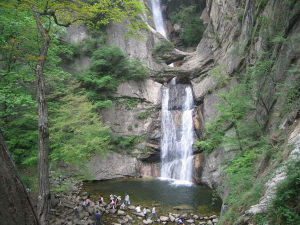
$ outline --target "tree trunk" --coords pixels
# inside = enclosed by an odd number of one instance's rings
[[[38,225],[39,223],[36,215],[34,209],[23,184],[13,163],[7,150],[3,136],[0,129],[0,203],[0,223],[7,225]]]
[[[43,74],[43,70],[49,46],[50,40],[49,34],[44,28],[41,21],[39,12],[32,6],[36,21],[39,31],[43,38],[43,42],[40,51],[40,55],[35,69],[37,90],[38,114],[38,128],[39,134],[38,141],[39,145],[38,150],[38,175],[39,191],[37,209],[38,217],[41,225],[49,225],[50,200],[51,198],[50,195],[49,170],[49,162],[48,158],[49,152],[49,138],[48,115],[48,111],[47,104],[45,96],[45,83]]]

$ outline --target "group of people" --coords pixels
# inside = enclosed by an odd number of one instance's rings
[[[151,221],[154,216],[157,221],[158,219],[158,217],[156,213],[156,209],[157,208],[153,207],[151,212],[150,219]],[[147,217],[148,211],[145,207],[143,210],[143,216],[146,221],[147,219]],[[136,213],[140,214],[141,212],[141,207],[140,205],[136,207]]]
[[[109,204],[112,209],[116,209],[119,208],[123,210],[126,209],[126,206],[130,205],[130,199],[128,194],[126,194],[123,203],[122,200],[121,196],[117,196],[113,194],[110,194],[110,202]],[[100,199],[99,203],[102,204],[104,202],[103,198],[103,194],[100,194]]]
[[[130,198],[128,194],[125,195],[123,203],[121,196],[117,196],[113,194],[110,194],[110,201],[109,206],[111,209],[115,209],[120,208],[121,210],[125,210],[128,205],[129,207],[130,203]],[[84,211],[87,211],[87,209],[90,205],[92,201],[90,200],[90,196],[89,194],[85,200],[84,199],[81,206]],[[148,210],[145,208],[143,208],[143,212],[142,213],[141,207],[142,206],[138,205],[135,210],[137,211],[135,212],[139,214],[143,213],[143,215],[144,219],[147,220]],[[100,225],[102,224],[101,219],[101,214],[99,210],[97,210],[95,214],[96,225]],[[151,211],[150,219],[151,221],[154,217],[157,221],[158,217],[156,213],[156,209],[154,206]],[[77,204],[74,208],[75,217],[80,218],[79,211],[79,204]],[[99,201],[99,205],[104,204],[104,197],[102,193],[100,195]]]

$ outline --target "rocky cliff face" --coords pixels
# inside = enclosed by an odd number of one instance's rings
[[[35,211],[23,184],[20,178],[11,158],[10,157],[3,138],[1,130],[0,131],[0,193],[0,198],[1,202],[0,211],[0,218],[1,224],[12,225],[38,225],[39,223],[36,216]]]
[[[176,50],[161,58],[167,62],[178,59],[182,60],[177,68],[167,67],[165,63],[160,63],[152,58],[152,48],[162,37],[151,28],[152,21],[144,16],[144,21],[150,25],[150,29],[144,32],[144,39],[140,40],[125,37],[126,30],[123,24],[113,24],[108,27],[108,44],[117,45],[126,52],[129,57],[141,59],[151,72],[151,78],[143,82],[127,82],[119,86],[116,97],[121,98],[131,98],[137,100],[138,104],[129,109],[119,104],[114,104],[112,108],[101,112],[104,123],[111,127],[115,135],[139,135],[147,138],[142,146],[150,146],[156,153],[156,157],[152,158],[147,156],[142,159],[152,163],[141,163],[133,157],[128,161],[128,168],[124,168],[124,172],[116,171],[112,172],[124,176],[158,176],[158,172],[160,129],[160,91],[163,84],[176,75],[178,83],[190,83],[193,88],[195,104],[194,117],[195,137],[200,140],[206,123],[216,118],[218,114],[217,106],[219,102],[217,94],[240,82],[233,78],[235,73],[244,73],[246,66],[255,64],[258,53],[266,50],[270,44],[272,34],[280,34],[288,43],[280,41],[276,42],[271,50],[271,57],[275,64],[271,70],[274,76],[266,77],[260,81],[260,87],[266,93],[257,107],[259,122],[262,126],[266,126],[266,132],[270,134],[277,129],[282,129],[296,122],[297,112],[290,112],[283,116],[278,115],[277,111],[285,104],[285,98],[274,94],[276,89],[276,83],[283,83],[295,80],[295,76],[285,72],[294,65],[299,67],[299,33],[300,27],[299,14],[299,1],[287,0],[278,0],[258,2],[247,0],[243,1],[233,0],[207,0],[201,18],[207,26],[204,36],[194,52],[189,53]],[[222,163],[227,159],[233,158],[235,154],[228,148],[215,149],[211,154],[196,154],[194,158],[194,180],[198,183],[204,183],[213,188],[218,188],[225,177],[222,171]],[[95,174],[98,179],[117,177],[113,173],[101,175],[100,162],[93,165]],[[231,80],[227,85],[220,85],[220,81],[213,75],[216,67],[221,71],[223,78]],[[139,114],[146,111],[150,112],[146,118],[137,119]],[[224,188],[220,196],[225,198],[229,190]],[[176,5],[174,0],[164,1],[164,4]],[[84,35],[79,32],[74,40],[80,39]],[[110,157],[120,160],[123,158],[114,154]],[[168,7],[164,9],[170,14],[173,7]],[[229,135],[232,130],[228,130],[226,135]],[[137,150],[137,158],[141,157]],[[293,131],[298,134],[300,129]],[[102,165],[107,163],[101,160]],[[86,58],[82,61],[87,62]]]

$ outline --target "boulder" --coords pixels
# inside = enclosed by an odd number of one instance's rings
[[[126,218],[130,221],[134,220],[133,219],[130,215],[126,215]]]
[[[214,223],[218,223],[218,218],[215,218],[211,221]]]
[[[198,220],[199,218],[199,216],[195,215],[194,214],[193,219]]]
[[[187,218],[187,213],[185,213],[181,215],[180,218],[185,219]]]
[[[110,208],[109,213],[114,214],[117,212],[117,209],[111,209]]]
[[[131,205],[127,207],[129,208],[127,209],[131,210],[135,210],[136,207],[132,205]]]
[[[122,210],[118,210],[117,213],[118,216],[123,216],[127,214],[123,211]]]
[[[143,220],[143,224],[152,224],[154,222],[152,220],[148,219],[147,220]]]
[[[175,221],[175,217],[171,214],[169,214],[169,218],[171,222],[174,222]]]
[[[165,222],[169,221],[169,217],[165,216],[160,216],[160,220],[163,222]]]
[[[207,223],[207,225],[213,225],[213,222],[210,220],[208,220]]]

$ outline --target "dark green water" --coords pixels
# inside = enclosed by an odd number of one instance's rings
[[[203,215],[219,214],[221,207],[221,200],[215,197],[210,189],[204,186],[195,185],[189,186],[176,186],[167,181],[156,179],[129,178],[131,179],[118,179],[106,181],[101,181],[85,182],[82,191],[88,192],[94,200],[98,200],[100,192],[104,194],[104,200],[109,203],[109,194],[113,194],[122,196],[122,202],[124,199],[125,194],[129,194],[130,198],[131,204],[150,207],[154,204],[156,204],[158,209],[162,212],[177,212],[172,207],[180,206],[183,208],[187,208],[196,213]]]

